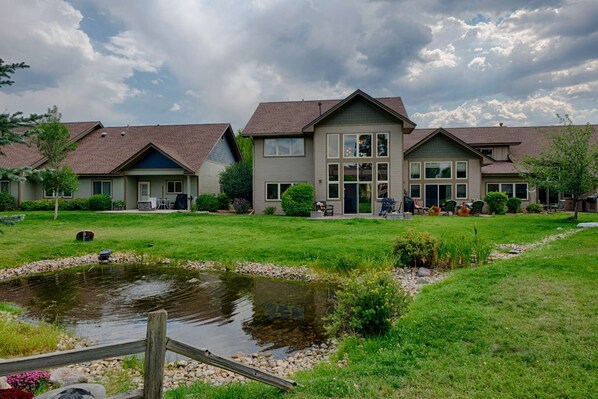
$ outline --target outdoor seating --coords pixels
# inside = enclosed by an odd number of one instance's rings
[[[324,216],[334,216],[334,207],[333,205],[329,205],[324,201],[318,201],[316,202],[315,203],[315,208],[314,206],[315,211],[320,211],[324,213]]]
[[[170,200],[166,198],[159,198],[158,201],[157,209],[170,209]]]
[[[484,201],[480,200],[477,200],[473,202],[471,206],[471,210],[470,214],[473,215],[477,214],[481,214],[484,206]]]
[[[453,200],[450,200],[445,203],[443,208],[442,209],[443,211],[448,213],[449,214],[455,214],[456,206],[457,206],[457,202]]]
[[[379,214],[379,216],[386,217],[387,214],[395,212],[395,208],[396,202],[393,198],[382,198],[381,203],[381,208]]]
[[[427,212],[428,211],[428,207],[424,206],[421,205],[418,199],[413,199],[414,203],[414,208],[415,212],[419,214],[423,214]]]

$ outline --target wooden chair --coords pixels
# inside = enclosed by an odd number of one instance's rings
[[[334,216],[334,207],[333,205],[329,205],[324,201],[317,201],[315,204],[314,208],[316,211],[320,211],[324,212],[324,216]]]

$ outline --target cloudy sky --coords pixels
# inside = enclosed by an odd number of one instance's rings
[[[471,0],[465,1],[419,0],[389,1],[335,0],[0,0],[0,57],[6,62],[24,61],[32,67],[13,76],[17,83],[0,91],[0,110],[42,112],[56,103],[65,121],[100,120],[106,125],[230,122],[235,130],[244,126],[260,101],[342,98],[359,88],[373,96],[402,96],[410,116],[420,127],[487,126],[502,122],[510,126],[556,124],[555,114],[570,114],[575,123],[598,122],[598,0]]]

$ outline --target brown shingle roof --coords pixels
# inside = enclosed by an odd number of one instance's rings
[[[243,136],[288,134],[300,134],[303,128],[342,101],[344,99],[336,99],[334,100],[316,100],[302,101],[270,102],[260,103],[249,121],[243,131]],[[375,99],[390,109],[407,118],[407,113],[400,97],[388,97]],[[321,103],[321,112],[318,104]]]

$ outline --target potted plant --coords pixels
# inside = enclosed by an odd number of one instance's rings
[[[465,217],[469,215],[470,211],[469,206],[468,208],[464,201],[460,208],[457,212],[457,215]]]
[[[429,208],[428,213],[428,215],[431,216],[438,216],[440,213],[440,209],[438,206],[434,205],[433,205]]]
[[[120,200],[115,200],[117,201],[113,201],[113,210],[123,210],[125,209],[125,205],[124,201]]]

